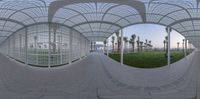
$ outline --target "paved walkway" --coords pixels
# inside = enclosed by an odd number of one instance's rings
[[[102,54],[98,53],[93,53],[86,58],[71,65],[50,69],[45,69],[32,67],[17,63],[10,59],[8,59],[2,55],[0,55],[0,99],[99,99],[163,99],[194,99],[200,95],[200,79],[198,72],[200,68],[199,63],[200,65],[200,52],[197,51],[186,58],[182,60],[177,63],[162,68],[152,69],[144,69],[132,68],[127,66],[123,66]]]

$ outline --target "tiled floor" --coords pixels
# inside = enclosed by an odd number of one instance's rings
[[[127,66],[123,66],[100,53],[93,53],[86,58],[73,64],[61,67],[50,69],[44,69],[31,67],[22,65],[11,60],[1,55],[0,56],[0,99],[95,99],[100,98],[107,99],[145,99],[143,98],[152,99],[189,99],[194,98],[197,94],[196,93],[200,87],[197,85],[199,85],[197,77],[199,78],[198,74],[199,66],[200,52],[196,52],[191,55],[177,63],[173,64],[169,67],[167,66],[162,68],[152,69],[144,69],[132,68]]]

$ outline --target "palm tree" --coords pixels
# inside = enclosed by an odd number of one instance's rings
[[[188,51],[188,47],[187,49],[188,45],[187,39],[185,39],[185,50],[187,55]]]
[[[138,36],[137,44],[138,52],[140,51],[140,37]]]
[[[152,41],[150,39],[148,46],[149,44],[150,50],[153,46],[151,45]]]
[[[177,51],[179,51],[179,48],[180,42],[177,42]]]
[[[125,43],[124,45],[125,49],[126,51],[127,49],[127,47],[128,39],[129,38],[125,37],[123,39]]]
[[[114,53],[114,48],[115,44],[114,46],[115,36],[112,36],[112,42],[111,40],[112,46],[113,51]]]
[[[121,36],[119,36],[118,44],[119,52],[120,54],[121,48]],[[123,41],[122,40],[122,42],[123,42]]]
[[[148,40],[146,39],[145,40],[145,44],[144,42],[145,46],[144,44],[145,47],[146,52],[147,50],[148,44]]]
[[[182,45],[183,53],[184,51],[185,47],[184,49],[185,39],[183,39]]]
[[[164,45],[164,52],[166,48],[166,40],[163,41]]]
[[[168,36],[165,37],[166,45],[166,57],[168,54],[167,55],[168,52]]]
[[[116,46],[117,48],[117,43],[115,43],[115,49],[117,49]]]
[[[140,48],[142,52],[143,50],[143,46],[144,42],[142,40],[140,43],[140,47],[142,48]]]
[[[120,51],[120,39],[119,34],[121,33],[117,32],[116,33],[117,39],[118,49],[117,50],[119,54]]]
[[[132,45],[133,51],[134,52],[135,47],[135,43],[136,35],[134,34],[131,36],[130,43]]]
[[[107,41],[105,39],[104,44],[104,54],[106,50],[106,47]]]

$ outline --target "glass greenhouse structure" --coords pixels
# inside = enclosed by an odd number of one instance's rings
[[[200,24],[199,15],[199,2],[195,0],[161,0],[113,0],[74,0],[70,1],[66,0],[60,0],[56,1],[50,0],[1,0],[0,3],[1,8],[0,11],[0,32],[1,52],[8,56],[17,60],[31,65],[46,66],[54,66],[59,65],[66,64],[85,56],[89,53],[90,47],[91,42],[104,41],[110,36],[114,33],[128,26],[137,24],[146,23],[150,23],[163,25],[175,30],[180,33],[193,43],[194,47],[200,47],[199,39],[199,22]]]
[[[0,98],[3,99],[86,99],[200,99],[200,74],[199,70],[200,58],[200,0],[0,0]],[[115,33],[120,31],[121,40],[123,41],[124,29],[129,26],[139,24],[150,24],[164,25],[168,34],[168,55],[164,58],[168,59],[168,66],[150,69],[132,68],[123,64],[124,46],[123,42],[120,43],[120,54],[121,64],[113,60],[101,53],[89,53],[96,42],[102,42],[107,41],[109,37]],[[175,63],[171,64],[170,49],[170,36],[172,30],[177,31],[193,44],[195,49],[191,54]],[[36,68],[33,66],[40,67],[49,67],[47,68]],[[50,67],[62,66],[57,68]],[[79,61],[75,63],[78,59]]]
[[[74,60],[78,59],[88,54],[90,49],[90,42],[105,41],[109,36],[125,27],[136,24],[145,23],[150,23],[163,25],[175,30],[180,33],[193,43],[195,47],[200,47],[199,39],[200,35],[199,34],[199,2],[195,0],[189,0],[191,1],[183,0],[127,0],[123,1],[119,0],[106,0],[102,1],[96,0],[75,0],[71,1],[65,0],[56,1],[50,0],[2,0],[0,3],[1,8],[0,11],[0,25],[1,29],[0,32],[1,52],[7,55],[12,58],[30,65],[47,66],[52,66],[65,64],[70,63]]]

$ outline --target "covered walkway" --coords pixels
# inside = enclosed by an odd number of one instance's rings
[[[186,38],[185,46],[188,40],[198,49],[200,48],[200,13],[199,0],[0,0],[0,88],[0,99],[200,99],[200,79],[199,75],[200,65],[200,52],[197,50],[193,53],[177,63],[170,65],[170,36],[172,29],[180,33]],[[94,43],[99,41],[104,42],[112,35],[117,32],[121,31],[121,41],[123,41],[123,29],[129,26],[144,23],[158,24],[165,26],[168,34],[168,66],[155,69],[143,69],[133,68],[123,65],[123,42],[121,42],[121,64],[112,60],[100,53],[89,53]],[[44,67],[49,68],[37,68],[28,65]],[[61,67],[52,68],[50,67],[65,65]],[[78,59],[82,60],[72,63]],[[15,60],[22,62],[18,64]],[[89,56],[83,59],[81,58],[85,56]]]
[[[185,99],[198,99],[197,96],[200,89],[200,84],[198,83],[200,79],[198,76],[200,67],[199,66],[200,62],[198,60],[200,57],[200,52],[196,51],[189,56],[182,60],[177,63],[173,64],[170,68],[166,66],[166,67],[155,69],[145,69],[131,68],[127,66],[122,66],[118,63],[100,53],[93,53],[86,58],[73,64],[61,67],[51,69],[47,69],[37,68],[18,63],[1,55],[0,56],[0,98],[5,99],[67,99],[132,99]]]

